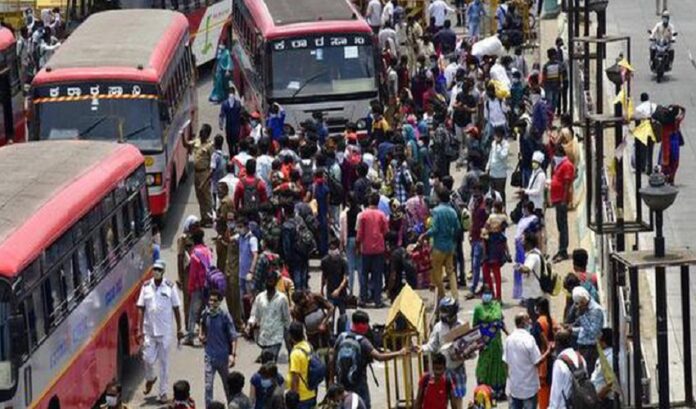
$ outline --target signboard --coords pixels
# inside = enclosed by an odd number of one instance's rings
[[[325,35],[323,36],[302,37],[296,38],[279,40],[272,43],[272,50],[277,51],[300,49],[317,49],[327,47],[345,47],[346,58],[357,57],[357,46],[371,45],[371,40],[368,36],[354,35]]]
[[[202,9],[200,16],[192,15],[199,11],[192,13],[188,16],[191,27],[191,49],[197,65],[203,64],[212,60],[216,57],[218,43],[221,37],[224,28],[231,15],[232,9],[232,0],[223,0]]]
[[[33,89],[33,98],[36,100],[42,98],[63,98],[68,97],[88,99],[89,98],[113,98],[124,97],[124,98],[144,96],[157,96],[158,92],[155,84],[137,84],[100,82],[100,83],[60,84],[53,86],[46,86]]]

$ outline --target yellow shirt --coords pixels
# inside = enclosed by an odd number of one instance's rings
[[[294,346],[290,356],[288,383],[290,386],[292,383],[291,375],[294,373],[300,375],[299,388],[298,392],[299,392],[300,401],[306,401],[316,397],[316,392],[308,389],[306,383],[308,380],[309,359],[309,354],[311,354],[311,345],[305,340],[304,340]]]

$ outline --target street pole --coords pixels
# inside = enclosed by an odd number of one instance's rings
[[[667,307],[666,276],[666,270],[663,265],[655,266],[656,292],[656,311],[658,370],[658,393],[659,409],[670,409],[669,394],[669,365],[668,338]],[[660,210],[655,212],[656,226],[656,236],[654,240],[654,256],[657,258],[664,258],[665,254],[665,242],[663,234],[663,211]],[[684,345],[684,348],[690,348],[690,345]]]

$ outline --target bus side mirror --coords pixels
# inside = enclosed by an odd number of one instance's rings
[[[159,112],[160,120],[164,122],[170,121],[170,119],[169,108],[167,104],[163,102],[159,102]]]
[[[25,327],[24,316],[21,314],[14,314],[9,317],[8,324],[10,332],[11,342],[11,349],[14,359],[18,360],[23,356],[28,354],[28,345],[27,334]],[[18,366],[13,365],[14,369]]]

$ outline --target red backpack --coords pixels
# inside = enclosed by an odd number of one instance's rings
[[[420,385],[423,390],[423,408],[434,409],[447,409],[449,400],[453,388],[450,380],[444,373],[440,380],[436,381],[432,380],[430,373],[424,375],[421,380]]]

